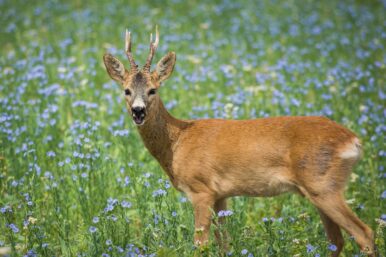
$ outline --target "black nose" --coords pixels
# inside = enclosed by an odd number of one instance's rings
[[[145,108],[143,107],[135,107],[131,109],[133,114],[136,116],[141,117],[145,112]]]

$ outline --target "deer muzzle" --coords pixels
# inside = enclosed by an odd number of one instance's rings
[[[142,125],[146,116],[146,109],[143,107],[134,107],[130,110],[132,111],[132,116],[133,120],[136,125]]]

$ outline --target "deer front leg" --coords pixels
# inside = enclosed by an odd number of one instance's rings
[[[203,193],[191,195],[191,198],[194,210],[195,226],[194,242],[196,246],[204,245],[208,243],[212,212],[214,205],[214,197],[209,194]]]

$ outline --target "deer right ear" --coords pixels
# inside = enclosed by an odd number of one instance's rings
[[[105,54],[103,57],[104,63],[106,67],[108,73],[111,78],[116,81],[122,84],[123,84],[124,81],[128,74],[128,72],[124,67],[124,66],[118,59],[114,57],[110,54]]]
[[[176,60],[176,55],[174,52],[170,52],[162,58],[157,64],[156,68],[154,72],[157,74],[158,80],[160,82],[161,82],[167,79],[171,74],[174,68],[174,67]]]

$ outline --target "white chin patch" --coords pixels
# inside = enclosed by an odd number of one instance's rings
[[[137,122],[133,120],[133,123],[137,126],[141,126],[145,124],[145,120],[144,119],[141,123],[137,123]]]

